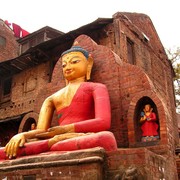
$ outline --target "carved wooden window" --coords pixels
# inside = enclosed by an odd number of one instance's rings
[[[134,44],[128,37],[127,39],[127,54],[128,62],[131,64],[135,64],[134,50]]]

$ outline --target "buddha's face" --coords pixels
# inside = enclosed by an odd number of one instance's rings
[[[87,69],[88,65],[88,61],[84,55],[80,52],[71,52],[67,54],[65,54],[62,58],[62,64],[64,77],[69,81],[76,80],[74,79],[86,77]]]

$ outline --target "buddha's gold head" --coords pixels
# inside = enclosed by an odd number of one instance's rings
[[[84,80],[89,80],[90,78],[91,71],[93,64],[93,60],[91,56],[88,51],[79,46],[72,46],[72,48],[62,53],[61,57],[62,61],[63,72],[64,76],[68,82],[71,81],[72,81],[78,78],[84,78]]]

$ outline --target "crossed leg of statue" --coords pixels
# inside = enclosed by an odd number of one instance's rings
[[[47,140],[43,140],[32,142],[26,143],[25,146],[18,149],[17,157],[39,154],[44,152],[53,151],[71,151],[75,150],[92,148],[97,147],[102,147],[107,151],[112,151],[117,150],[117,146],[114,134],[108,131],[101,131],[103,132],[91,133],[68,133],[54,136],[54,137]],[[4,151],[4,148],[0,148],[0,160],[3,160],[8,159]]]

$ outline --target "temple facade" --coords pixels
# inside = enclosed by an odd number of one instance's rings
[[[131,176],[147,179],[178,179],[176,164],[175,150],[179,140],[177,117],[175,109],[175,98],[173,84],[174,71],[156,31],[150,18],[145,14],[118,12],[111,18],[100,18],[95,21],[77,29],[66,33],[59,31],[49,27],[45,27],[20,39],[15,39],[13,32],[1,19],[0,24],[0,50],[0,91],[0,138],[1,146],[5,146],[11,137],[18,133],[30,130],[31,124],[37,122],[40,108],[44,99],[53,93],[65,86],[65,81],[63,77],[61,63],[59,59],[61,53],[71,47],[74,41],[78,41],[80,45],[89,51],[92,55],[94,59],[94,65],[92,73],[91,81],[103,83],[107,86],[109,92],[111,104],[112,121],[110,130],[115,136],[119,149],[115,152],[104,152],[103,148],[98,148],[64,154],[60,156],[56,154],[51,155],[52,158],[42,155],[35,157],[27,157],[0,163],[0,176],[13,178],[15,170],[18,178],[47,178],[70,177],[78,179],[124,179]],[[146,142],[142,141],[142,133],[140,119],[141,112],[145,104],[151,104],[156,115],[158,128],[158,139],[154,141],[150,141]],[[51,126],[57,125],[57,116],[55,112]],[[36,164],[37,160],[43,162],[43,164]],[[30,162],[32,163],[25,168],[22,168]]]

